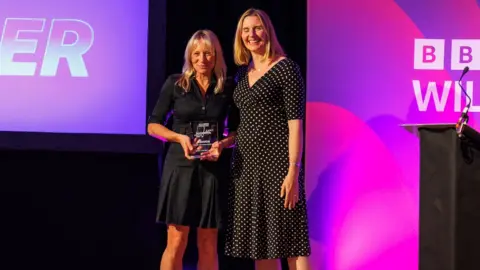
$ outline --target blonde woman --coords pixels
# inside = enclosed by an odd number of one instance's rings
[[[193,34],[187,45],[184,57],[184,65],[182,74],[169,76],[162,88],[156,105],[149,119],[148,132],[151,136],[170,143],[163,167],[158,206],[157,221],[168,225],[167,245],[160,264],[161,270],[173,270],[182,269],[182,261],[190,228],[197,228],[197,244],[199,253],[198,270],[218,270],[217,253],[217,234],[221,223],[222,201],[220,188],[227,174],[228,162],[222,161],[221,151],[232,144],[238,123],[238,111],[232,100],[233,83],[226,78],[226,67],[221,47],[216,35],[208,30],[200,30]],[[196,130],[194,126],[200,123],[216,123],[219,137],[207,152],[202,153],[200,157],[194,157],[199,149],[192,137]],[[171,112],[173,119],[172,130],[168,129],[164,124]],[[225,121],[228,117],[229,135],[223,135]]]
[[[256,269],[274,270],[280,267],[279,258],[288,258],[289,269],[309,270],[308,257],[311,251],[309,239],[306,202],[304,184],[304,175],[301,163],[303,147],[303,122],[305,114],[305,88],[298,65],[286,56],[277,39],[274,28],[267,14],[259,9],[249,9],[241,17],[238,23],[234,45],[234,59],[236,64],[240,66],[237,76],[237,84],[234,95],[234,100],[240,111],[240,124],[237,132],[236,145],[233,156],[232,185],[229,195],[230,212],[226,234],[226,255],[236,257],[255,259]]]

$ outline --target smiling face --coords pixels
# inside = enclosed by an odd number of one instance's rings
[[[209,46],[204,40],[200,39],[194,46],[191,55],[191,59],[192,65],[194,69],[197,74],[207,75],[211,74],[215,65],[215,55],[213,51],[212,46]]]
[[[250,51],[259,54],[264,55],[267,42],[268,42],[267,38],[267,34],[262,23],[262,22],[258,16],[252,15],[254,16],[248,16],[243,20],[242,29],[242,40],[245,47]]]

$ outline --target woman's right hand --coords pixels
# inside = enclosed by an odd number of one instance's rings
[[[184,151],[185,157],[186,158],[193,161],[194,157],[190,156],[195,152],[194,147],[191,142],[191,138],[186,135],[180,134],[179,133],[177,141],[182,147]]]

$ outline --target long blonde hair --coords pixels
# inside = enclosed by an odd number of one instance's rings
[[[215,56],[214,74],[216,78],[215,94],[222,92],[225,84],[227,70],[224,58],[222,49],[219,41],[216,35],[212,31],[208,30],[199,30],[194,33],[188,42],[185,50],[184,57],[184,63],[182,71],[182,74],[176,83],[186,91],[190,91],[190,78],[194,75],[195,71],[192,64],[192,53],[199,42],[203,41],[206,46],[210,48]]]
[[[263,11],[259,9],[250,8],[242,14],[237,24],[237,26],[234,43],[234,63],[240,66],[243,65],[248,65],[251,59],[251,53],[245,46],[242,39],[242,34],[243,22],[246,17],[253,16],[257,16],[261,22],[267,37],[266,48],[263,60],[274,59],[281,56],[285,56],[284,51],[278,40],[272,23],[268,15]]]

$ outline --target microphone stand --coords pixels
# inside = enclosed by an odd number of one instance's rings
[[[465,127],[468,123],[469,119],[468,112],[470,108],[471,104],[471,99],[470,97],[462,85],[462,79],[467,72],[468,72],[470,67],[466,66],[463,71],[458,83],[461,89],[464,93],[468,99],[468,102],[464,108],[460,117],[456,125],[456,131],[459,138],[463,138],[464,137],[463,132]]]

